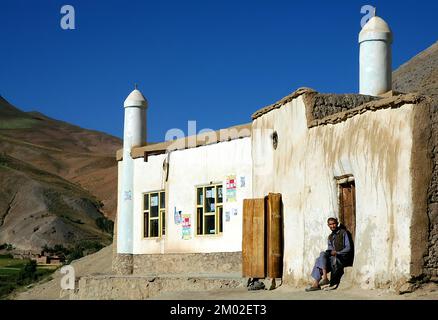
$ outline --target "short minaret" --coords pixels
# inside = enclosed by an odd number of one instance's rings
[[[374,16],[364,25],[359,35],[360,53],[360,94],[376,96],[386,93],[392,89],[392,51],[391,47],[393,39],[392,33],[387,23],[380,17]]]
[[[134,162],[131,156],[131,148],[139,146],[146,142],[146,117],[147,101],[135,85],[135,89],[131,92],[124,102],[124,123],[123,152],[121,186],[118,202],[119,208],[117,226],[117,254],[133,254],[133,199],[134,193],[133,186]]]

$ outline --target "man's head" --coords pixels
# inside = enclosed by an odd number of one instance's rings
[[[328,218],[327,222],[328,226],[329,227],[331,231],[335,231],[338,227],[338,219],[333,217],[329,217],[331,218]]]

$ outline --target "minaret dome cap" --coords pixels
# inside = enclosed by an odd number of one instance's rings
[[[387,22],[380,17],[376,16],[374,16],[366,23],[362,29],[363,32],[368,31],[387,32],[391,32],[391,30]]]
[[[374,16],[365,24],[359,34],[359,42],[370,40],[385,40],[392,44],[393,37],[392,32],[387,22],[380,17]]]
[[[140,107],[147,108],[148,104],[146,99],[140,91],[136,88],[130,93],[124,102],[124,107]]]

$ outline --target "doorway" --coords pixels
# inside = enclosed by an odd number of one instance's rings
[[[256,199],[245,199],[243,205],[243,230],[242,253],[242,276],[250,278],[282,278],[283,268],[283,218],[281,194],[271,193],[264,198]]]
[[[337,179],[338,188],[339,192],[339,215],[340,223],[344,225],[351,234],[353,242],[355,240],[356,222],[356,194],[354,176],[348,175]]]

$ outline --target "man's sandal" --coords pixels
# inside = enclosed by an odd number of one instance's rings
[[[310,286],[305,289],[306,292],[317,291],[321,290],[321,289],[320,287],[316,287]]]
[[[338,284],[330,286],[324,288],[323,290],[325,291],[329,291],[336,290],[338,288]]]
[[[324,279],[320,281],[319,284],[321,286],[325,286],[330,284],[330,281],[327,279],[324,280]]]

